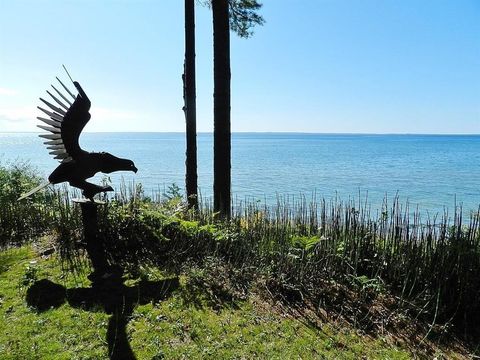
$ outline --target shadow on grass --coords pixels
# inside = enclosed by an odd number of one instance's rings
[[[75,308],[79,308],[89,311],[97,311],[101,309],[110,315],[107,333],[107,340],[110,359],[136,359],[128,340],[126,328],[135,306],[163,300],[170,296],[173,291],[179,287],[178,277],[159,281],[141,281],[138,285],[131,287],[126,286],[120,281],[105,282],[100,285],[89,288],[75,288],[69,289],[45,279],[37,281],[28,289],[26,297],[28,305],[41,312],[58,307],[66,302]]]
[[[237,269],[218,259],[209,258],[200,265],[196,264],[191,265],[185,273],[186,277],[186,281],[181,292],[179,294],[184,304],[200,309],[205,307],[217,312],[226,309],[235,310],[239,310],[244,302],[248,299],[253,275],[243,269]]]
[[[240,304],[245,300],[242,298],[238,298],[231,292],[220,285],[206,282],[201,279],[194,279],[188,281],[184,289],[180,294],[181,299],[183,300],[184,304],[193,306],[197,309],[202,309],[206,307],[214,311],[220,311],[224,309],[229,309],[236,310],[240,309]]]
[[[434,323],[427,317],[421,318],[413,304],[404,304],[399,307],[398,300],[387,293],[377,293],[331,282],[320,283],[318,287],[302,294],[301,288],[293,286],[269,279],[262,288],[264,298],[269,299],[279,312],[298,320],[310,328],[321,332],[332,340],[340,350],[349,348],[349,343],[341,343],[324,331],[324,325],[328,324],[338,331],[345,329],[354,329],[360,333],[373,339],[379,339],[409,350],[415,356],[435,358],[438,351],[452,351],[462,355],[468,358],[478,358],[480,354],[480,332],[478,328],[467,333],[449,323]],[[312,299],[318,300],[313,303]]]

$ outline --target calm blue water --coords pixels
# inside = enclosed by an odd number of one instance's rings
[[[368,194],[368,199],[374,208],[379,207],[386,193],[390,199],[398,192],[402,201],[408,200],[412,206],[418,205],[421,209],[435,212],[443,211],[444,206],[453,209],[455,201],[466,209],[477,209],[480,203],[480,136],[392,135],[277,134],[237,134],[232,137],[232,187],[234,195],[241,199],[248,197],[274,203],[277,195],[298,195],[302,193],[309,197],[315,192],[318,197],[331,198],[337,196],[343,200]],[[183,188],[185,141],[182,133],[86,133],[81,136],[81,146],[88,151],[107,151],[117,156],[133,159],[139,169],[138,174],[124,173],[124,180],[142,182],[147,192],[175,183]],[[27,160],[46,176],[59,164],[50,157],[36,133],[0,133],[0,162],[4,164],[12,161]],[[212,196],[212,134],[198,134],[198,164],[199,186],[203,196]],[[114,186],[118,184],[120,176],[112,176]]]

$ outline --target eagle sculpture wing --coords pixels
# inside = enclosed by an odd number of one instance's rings
[[[47,90],[47,92],[59,106],[54,105],[48,101],[41,98],[39,99],[51,110],[47,110],[39,106],[38,108],[50,118],[40,117],[36,117],[47,125],[36,125],[40,128],[50,133],[38,135],[48,141],[44,142],[52,155],[62,163],[66,163],[76,160],[86,153],[79,145],[79,137],[84,127],[88,122],[91,116],[89,110],[91,105],[90,101],[78,82],[73,82],[79,94],[76,96],[64,85],[57,76],[58,82],[73,100],[73,104],[65,95],[52,85],[52,88],[61,99],[60,99]]]

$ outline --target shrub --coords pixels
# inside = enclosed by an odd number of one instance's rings
[[[17,245],[23,242],[36,238],[51,228],[52,214],[55,195],[50,192],[40,192],[36,194],[31,198],[20,201],[16,201],[20,195],[39,185],[43,179],[38,176],[33,168],[27,163],[17,163],[9,166],[0,165],[0,247],[4,247],[8,245]]]

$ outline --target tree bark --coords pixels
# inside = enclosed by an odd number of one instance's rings
[[[196,132],[196,110],[195,55],[195,0],[185,0],[185,58],[183,79],[184,89],[184,109],[186,120],[186,191],[189,208],[198,208],[197,179],[197,155]]]
[[[230,112],[231,108],[230,103],[230,82],[231,78],[230,65],[230,45],[229,22],[229,9],[228,0],[212,0],[213,24],[214,62],[214,211],[219,213],[222,218],[229,218],[231,214],[231,133]]]

